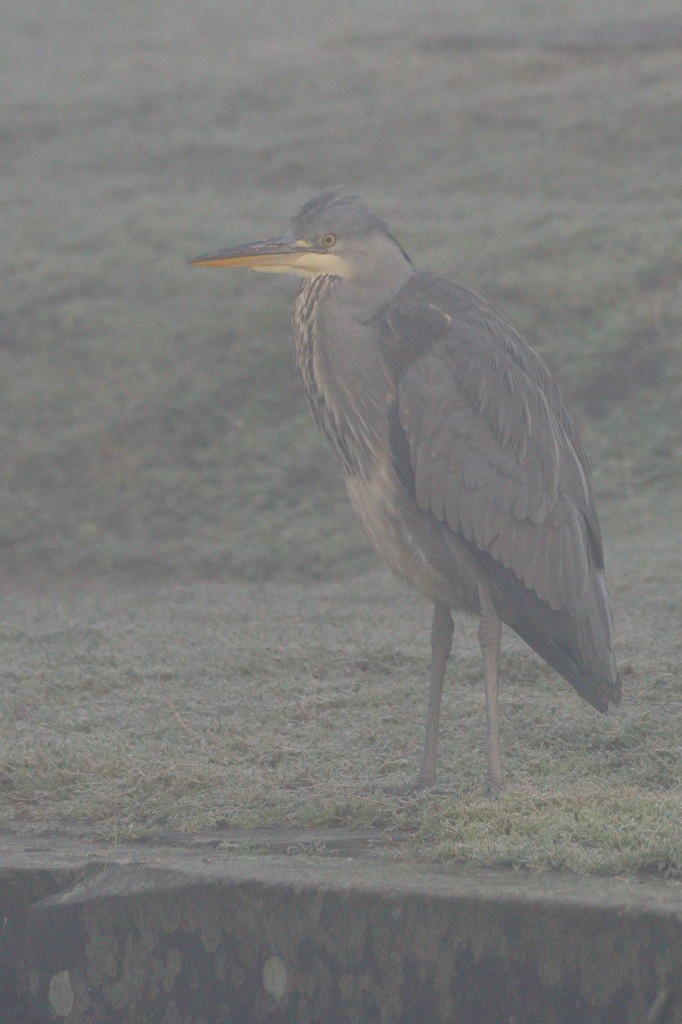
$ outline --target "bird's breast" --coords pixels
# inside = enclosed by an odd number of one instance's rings
[[[346,485],[353,508],[371,543],[395,575],[409,584],[430,600],[447,602],[451,607],[478,612],[477,574],[469,552],[454,535],[446,538],[446,529],[432,517],[421,512],[412,498],[405,490],[390,460],[376,464],[372,472],[364,476],[346,474]]]
[[[311,410],[342,466],[351,504],[369,539],[393,572],[431,600],[447,601],[454,607],[477,608],[475,576],[470,570],[470,557],[463,548],[460,553],[456,539],[444,540],[444,526],[420,510],[396,471],[390,437],[389,415],[396,402],[395,391],[385,365],[380,343],[368,322],[357,320],[338,302],[339,284],[334,278],[305,279],[297,294],[293,319],[297,366]]]

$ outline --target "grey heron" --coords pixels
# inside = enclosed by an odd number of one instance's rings
[[[435,784],[438,727],[445,672],[453,638],[452,608],[478,615],[485,687],[489,788],[498,791],[503,782],[499,737],[497,667],[502,623],[509,626],[587,701],[602,712],[620,700],[621,688],[614,655],[611,600],[605,577],[602,541],[588,465],[576,430],[557,383],[544,362],[493,306],[469,289],[436,274],[418,271],[388,228],[351,190],[331,188],[310,199],[293,219],[285,235],[207,254],[190,261],[199,266],[242,267],[301,276],[293,317],[297,366],[312,412],[340,463],[352,505],[371,541],[393,572],[433,602],[430,687],[421,770],[405,791]]]

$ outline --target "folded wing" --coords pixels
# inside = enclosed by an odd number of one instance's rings
[[[603,573],[603,550],[587,464],[575,429],[563,405],[558,385],[541,360],[495,309],[473,293],[435,275],[415,274],[382,314],[380,324],[383,351],[396,385],[399,419],[412,465],[401,467],[401,478],[409,477],[419,509],[437,519],[451,535],[465,542],[489,577],[500,616],[561,673],[589,701],[602,710],[621,695],[613,654],[610,598]]]

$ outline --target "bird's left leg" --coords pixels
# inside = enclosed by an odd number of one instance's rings
[[[503,787],[503,781],[499,735],[497,666],[500,648],[501,623],[494,606],[488,583],[485,579],[480,579],[478,583],[480,606],[479,641],[482,650],[485,684],[488,767],[488,784],[490,792],[497,792]]]

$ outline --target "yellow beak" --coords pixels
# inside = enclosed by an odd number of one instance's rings
[[[211,267],[249,267],[253,269],[261,269],[283,267],[295,268],[300,258],[315,252],[324,251],[307,242],[286,236],[278,238],[258,241],[229,248],[194,258],[189,261],[192,265]]]

